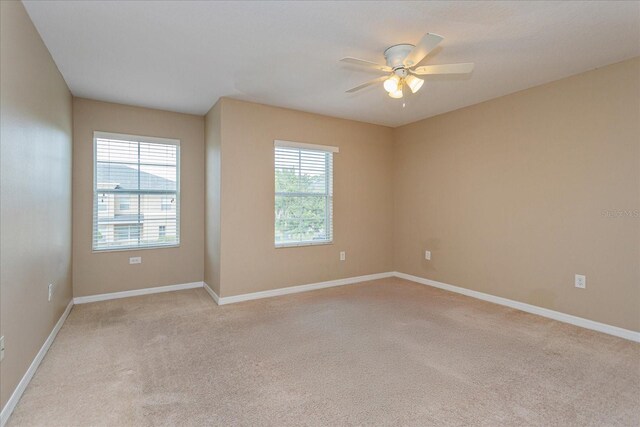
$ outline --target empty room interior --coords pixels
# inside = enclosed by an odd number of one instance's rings
[[[0,0],[0,193],[0,426],[364,426],[640,426],[640,1],[66,1]]]

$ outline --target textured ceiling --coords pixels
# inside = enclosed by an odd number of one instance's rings
[[[640,55],[640,3],[631,1],[481,2],[289,2],[85,1],[25,1],[25,6],[69,86],[75,96],[202,115],[222,96],[381,124],[397,126]],[[383,50],[392,44],[417,42],[426,31],[445,36],[443,43],[421,64],[475,62],[476,69],[470,77],[428,77],[422,90],[404,103],[388,97],[380,84],[352,95],[343,92],[378,75],[339,63],[341,57],[352,56],[383,63]]]

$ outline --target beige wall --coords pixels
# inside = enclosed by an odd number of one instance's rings
[[[71,194],[72,118],[71,95],[64,81],[21,3],[1,1],[0,6],[0,155],[1,205],[0,254],[0,334],[5,336],[6,352],[0,366],[0,402],[3,407],[72,298],[71,279]],[[50,303],[47,298],[49,282],[55,284],[55,292]]]
[[[74,216],[73,233],[73,289],[75,297],[159,286],[203,281],[204,225],[204,117],[74,98],[73,103],[73,212]],[[181,204],[180,247],[171,248],[102,252],[92,253],[93,153],[93,131],[100,131],[178,139],[182,142],[180,147],[181,166],[180,170]],[[132,256],[142,256],[142,264],[129,265],[128,260]]]
[[[640,330],[640,125],[640,60],[636,58],[395,129],[394,176],[394,267],[398,271],[532,304],[629,329]],[[574,288],[575,273],[587,275],[587,289]],[[607,211],[631,210],[631,216],[607,217]],[[432,250],[432,261],[425,261],[423,252]]]
[[[220,245],[221,241],[220,202],[221,146],[221,101],[218,101],[205,117],[205,138],[206,164],[205,179],[206,185],[205,194],[205,230],[206,234],[205,241],[204,281],[220,296]]]
[[[392,266],[392,225],[391,187],[392,129],[384,127],[223,98],[221,104],[222,167],[221,174],[221,296],[227,296],[374,273],[390,271]],[[326,245],[274,249],[274,194],[273,143],[275,139],[338,146],[341,151],[334,156],[334,244]],[[343,263],[339,261],[339,251],[346,251],[347,259]]]

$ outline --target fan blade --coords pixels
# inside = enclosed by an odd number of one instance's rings
[[[474,68],[474,63],[460,63],[458,64],[431,65],[418,67],[410,71],[413,73],[419,75],[448,74],[466,74],[472,72]]]
[[[384,76],[377,78],[355,87],[346,91],[346,93],[353,93],[371,85],[381,82],[389,78],[389,76]]]
[[[382,65],[368,61],[350,57],[347,57],[340,60],[342,62],[365,67],[372,68],[385,72],[391,72],[393,68],[387,67],[389,66]]]
[[[443,37],[436,34],[426,33],[418,43],[411,51],[407,56],[403,62],[406,67],[411,67],[417,65],[443,40]]]

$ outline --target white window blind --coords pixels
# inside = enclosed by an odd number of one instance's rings
[[[333,238],[333,153],[339,150],[335,147],[323,146],[284,141],[275,141],[275,247],[321,244],[331,243]]]
[[[180,241],[180,199],[179,172],[180,142],[176,140],[94,132],[94,187],[93,222],[93,251],[178,246]]]

